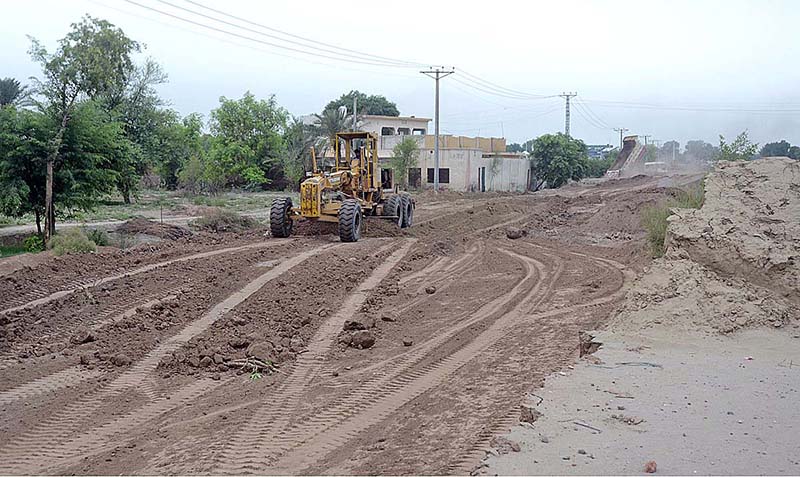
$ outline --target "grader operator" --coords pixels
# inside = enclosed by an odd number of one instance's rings
[[[312,169],[300,186],[300,206],[295,208],[290,197],[274,198],[270,211],[270,229],[273,237],[287,237],[291,235],[294,221],[307,220],[337,223],[339,236],[342,242],[355,242],[359,240],[365,225],[364,217],[379,218],[393,221],[400,229],[412,226],[415,203],[409,194],[396,191],[391,170],[381,170],[378,160],[378,137],[370,132],[341,132],[336,134],[332,145],[333,157],[332,164],[326,164],[324,157],[322,167],[318,167],[316,155],[312,148]]]

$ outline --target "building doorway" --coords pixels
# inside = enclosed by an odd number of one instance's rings
[[[478,192],[486,192],[486,167],[478,167],[477,174],[478,179],[477,188]]]

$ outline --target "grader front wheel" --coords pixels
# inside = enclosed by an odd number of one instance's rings
[[[362,212],[361,207],[358,201],[354,199],[347,199],[342,204],[339,210],[339,234],[341,242],[355,242],[359,240],[361,236]]]
[[[273,199],[270,211],[270,230],[273,237],[284,238],[291,236],[293,222],[289,214],[291,213],[292,203],[291,198],[287,197]]]

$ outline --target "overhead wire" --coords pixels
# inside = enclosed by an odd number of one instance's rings
[[[416,76],[405,74],[396,71],[376,70],[367,70],[358,68],[348,65],[342,65],[339,63],[330,63],[324,60],[300,57],[282,53],[269,49],[262,48],[251,44],[242,43],[226,38],[216,36],[189,28],[185,28],[178,25],[155,19],[113,6],[109,5],[97,0],[88,0],[89,2],[120,13],[181,31],[200,36],[228,44],[241,47],[271,55],[317,65],[326,66],[335,66],[340,69],[384,76],[392,76],[408,78],[415,78]]]
[[[355,63],[373,66],[392,67],[399,67],[396,65],[367,61],[363,61],[356,58],[349,58],[337,57],[296,48],[254,38],[234,32],[219,28],[189,19],[145,5],[133,0],[122,0],[125,2],[175,19],[190,24],[231,36],[269,46],[306,55],[329,59],[337,61],[345,60],[351,63]]]
[[[411,61],[399,60],[383,56],[366,53],[320,41],[283,31],[270,26],[227,13],[221,10],[215,9],[193,0],[182,0],[188,3],[204,9],[247,24],[255,26],[308,43],[319,45],[330,48],[365,57],[369,57],[380,60],[384,60],[397,63],[402,63],[416,67],[426,67],[430,63],[422,63]]]
[[[231,22],[187,8],[175,4],[166,0],[156,0],[157,2],[188,13],[216,22],[268,38],[284,42],[304,48],[309,48],[313,51],[320,51],[326,54],[331,54],[341,56],[343,60],[348,56],[354,56],[365,61],[374,61],[382,65],[391,66],[407,67],[412,66],[411,64],[390,59],[386,60],[370,59],[369,57],[374,55],[358,53],[342,53],[334,49],[307,45],[299,41],[283,38],[277,35],[267,33]],[[264,26],[259,25],[263,28],[269,28]],[[245,21],[236,17],[240,21]],[[196,2],[188,2],[194,4]]]

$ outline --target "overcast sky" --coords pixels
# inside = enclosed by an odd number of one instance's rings
[[[444,133],[503,136],[518,142],[564,128],[564,98],[511,98],[508,89],[531,95],[553,95],[576,90],[578,105],[572,107],[572,135],[593,144],[618,143],[618,134],[609,128],[621,127],[662,140],[702,139],[717,144],[719,134],[732,137],[746,128],[758,143],[781,139],[800,144],[800,2],[796,1],[431,1],[246,1],[196,0],[201,4],[279,30],[352,50],[397,60],[455,67],[457,74],[441,81],[441,125]],[[306,50],[265,36],[277,34],[252,24],[240,24],[251,31],[217,23],[154,0],[134,0],[163,14],[120,0],[31,0],[3,3],[2,54],[2,75],[24,79],[41,73],[27,55],[30,34],[52,48],[73,23],[86,13],[109,20],[148,48],[144,53],[160,62],[171,78],[160,92],[180,113],[199,112],[206,116],[221,96],[240,97],[247,89],[259,97],[275,94],[279,103],[295,115],[317,112],[330,100],[352,89],[384,95],[397,104],[402,114],[433,117],[434,81],[419,73],[420,68],[365,65],[314,57],[210,30],[169,17],[167,13],[258,40]],[[183,0],[165,0],[172,4],[224,18]],[[482,83],[459,73],[463,70],[486,82]]]

